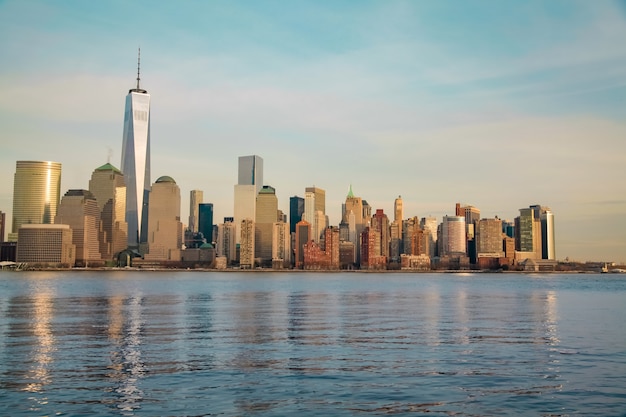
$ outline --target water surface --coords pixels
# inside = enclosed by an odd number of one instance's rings
[[[107,272],[0,272],[0,409],[9,415],[243,416],[393,415],[466,416],[537,415],[546,416],[591,415],[615,416],[626,414],[626,275],[329,273]]]

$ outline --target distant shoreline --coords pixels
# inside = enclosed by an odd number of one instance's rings
[[[78,273],[83,272],[170,272],[211,273],[243,273],[252,274],[283,273],[308,274],[312,273],[335,274],[341,273],[370,274],[382,273],[383,274],[415,274],[419,275],[424,274],[600,274],[605,275],[599,271],[591,270],[557,271],[532,271],[502,270],[396,270],[311,270],[258,268],[256,269],[236,269],[232,268],[224,269],[209,269],[197,268],[193,269],[177,268],[137,268],[139,267],[119,268],[93,267],[95,268],[39,268],[18,270],[12,269],[4,269],[1,271],[14,272],[74,272]],[[612,273],[625,273],[621,270]]]

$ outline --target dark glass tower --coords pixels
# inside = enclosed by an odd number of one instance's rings
[[[198,205],[198,214],[199,218],[198,225],[198,232],[202,233],[207,242],[212,242],[213,238],[213,204],[209,203],[203,203]]]
[[[302,220],[302,216],[304,212],[304,198],[296,196],[292,196],[294,197],[290,197],[290,208],[289,217],[290,229],[290,233],[295,233],[296,228],[296,224],[301,220]]]

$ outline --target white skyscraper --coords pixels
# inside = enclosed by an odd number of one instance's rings
[[[237,228],[236,235],[236,241],[240,243],[241,225],[241,221],[245,219],[256,220],[256,198],[263,185],[263,162],[262,158],[256,155],[238,157],[238,182],[234,187],[234,222]]]
[[[148,209],[150,186],[150,96],[147,91],[140,88],[139,59],[138,62],[137,83],[136,88],[130,90],[126,98],[124,121],[122,156],[121,168],[124,175],[127,188],[126,211],[126,221],[128,225],[128,246],[136,248],[147,241]]]

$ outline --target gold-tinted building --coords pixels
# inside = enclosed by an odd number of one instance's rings
[[[61,171],[61,164],[57,162],[45,161],[17,161],[14,180],[12,232],[9,236],[9,241],[17,241],[18,231],[23,224],[52,224],[56,215],[60,197]]]

